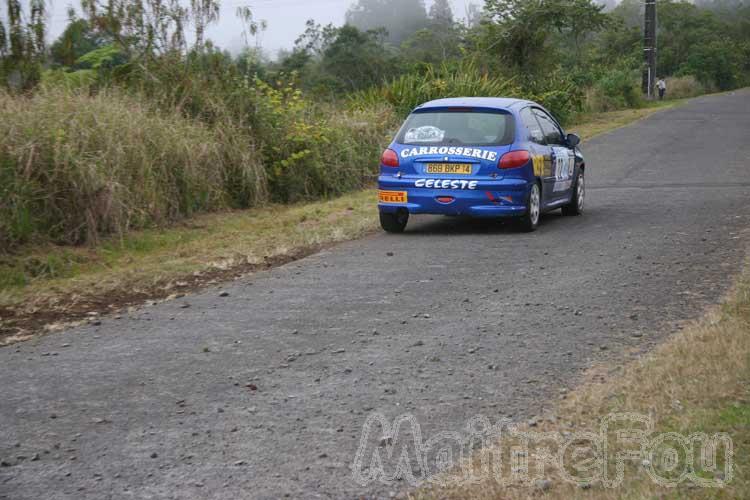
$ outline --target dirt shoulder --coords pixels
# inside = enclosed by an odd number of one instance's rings
[[[410,495],[414,499],[519,499],[543,497],[553,499],[584,498],[610,499],[687,498],[750,498],[750,379],[750,268],[746,265],[734,288],[721,305],[676,333],[645,356],[622,367],[599,365],[587,371],[583,384],[569,392],[563,392],[554,411],[504,434],[503,438],[464,464],[465,470],[441,477],[442,486],[425,488]],[[507,459],[511,445],[522,449],[524,436],[531,436],[529,473],[514,480]],[[565,452],[563,460],[552,459],[539,470],[539,450],[551,447],[554,454],[564,447],[578,448],[578,455]],[[632,443],[614,434],[620,430],[643,432],[644,438]],[[482,460],[498,467],[492,474],[484,472]],[[466,470],[473,471],[470,483],[463,474]],[[622,458],[633,452],[633,458]]]
[[[233,279],[247,273],[265,269],[304,257],[338,242],[359,237],[375,228],[377,215],[373,208],[376,193],[371,190],[349,194],[334,200],[288,206],[276,206],[252,210],[198,216],[176,227],[133,232],[120,239],[107,240],[97,247],[60,247],[28,248],[18,255],[5,257],[6,262],[0,264],[6,285],[0,291],[0,345],[28,339],[39,333],[55,331],[80,321],[96,322],[101,314],[120,311],[146,302],[177,298],[206,286]]]

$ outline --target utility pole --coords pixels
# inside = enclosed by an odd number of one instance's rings
[[[657,12],[656,0],[645,0],[644,31],[644,54],[645,68],[643,72],[642,85],[644,94],[650,99],[653,97],[654,83],[656,79],[657,47],[656,33],[657,19]]]

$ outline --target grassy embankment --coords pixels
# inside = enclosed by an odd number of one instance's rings
[[[538,424],[533,432],[549,432],[558,435],[584,431],[599,432],[602,419],[613,413],[631,412],[651,416],[654,426],[652,438],[664,433],[673,432],[686,436],[699,432],[712,436],[716,433],[727,433],[733,444],[733,466],[731,475],[725,475],[724,447],[718,447],[716,471],[700,470],[698,477],[725,482],[722,488],[699,487],[687,480],[673,487],[656,484],[648,473],[648,466],[653,465],[661,477],[669,477],[659,459],[666,455],[657,452],[652,464],[639,459],[625,462],[624,479],[616,488],[606,488],[599,482],[584,488],[561,480],[555,469],[548,468],[544,479],[502,487],[494,480],[485,480],[469,485],[448,478],[447,487],[416,491],[410,498],[422,500],[478,499],[483,500],[537,498],[562,499],[578,498],[617,499],[750,498],[750,350],[750,266],[745,271],[722,305],[677,333],[643,358],[622,367],[596,367],[591,369],[585,383],[564,396],[554,414]],[[638,449],[633,445],[620,445],[612,438],[608,458],[626,450]],[[684,454],[680,452],[678,465],[671,477],[678,477],[686,463]],[[580,463],[589,456],[583,455],[570,462]],[[698,446],[693,459],[699,464]],[[502,477],[507,479],[511,476],[506,468]],[[664,451],[667,446],[648,448]],[[643,429],[638,424],[630,428]],[[677,442],[667,440],[669,446]]]
[[[358,190],[331,200],[289,205],[273,205],[241,210],[194,216],[176,225],[125,232],[121,237],[102,238],[97,245],[79,246],[27,245],[0,257],[0,336],[13,334],[12,339],[22,338],[30,332],[48,323],[84,318],[88,312],[106,310],[185,292],[200,285],[301,256],[329,244],[358,237],[377,228],[374,190]],[[585,139],[630,123],[663,108],[676,105],[680,101],[666,101],[641,108],[582,116],[571,128]],[[230,163],[232,158],[241,158],[241,148],[232,143],[230,152],[206,152],[206,158],[185,159],[191,176],[197,176],[213,162]],[[160,140],[175,141],[175,151],[180,151],[179,142],[192,139],[165,132],[165,138],[151,138],[148,143]],[[144,199],[129,215],[120,213],[119,218],[133,217],[154,205]],[[165,193],[175,201],[163,209],[180,206],[179,193]],[[133,127],[126,132],[135,136],[139,133],[138,120],[132,120]],[[252,177],[244,174],[249,189],[257,184]],[[189,130],[196,136],[209,133],[198,128]],[[149,153],[147,144],[138,154],[146,158]],[[146,110],[140,110],[143,118],[155,120]],[[215,183],[220,185],[225,180],[217,176]],[[160,181],[154,178],[151,182],[156,187]],[[152,129],[160,128],[161,124],[153,123]],[[117,211],[107,211],[109,218]],[[206,141],[219,140],[207,136]]]

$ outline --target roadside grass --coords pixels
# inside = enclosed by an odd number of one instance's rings
[[[333,200],[291,205],[274,205],[256,209],[196,216],[176,226],[128,232],[123,238],[105,239],[96,247],[49,246],[25,248],[16,255],[0,255],[0,344],[7,343],[22,340],[45,324],[61,320],[74,320],[86,317],[88,313],[132,305],[150,299],[160,299],[247,272],[302,257],[330,244],[359,237],[376,227],[375,190],[365,190],[347,194]]]
[[[619,110],[602,113],[583,113],[577,116],[575,122],[571,125],[567,127],[568,131],[576,133],[584,140],[590,139],[597,135],[617,129],[644,118],[660,110],[669,109],[675,107],[684,103],[687,99],[660,100],[646,101],[641,108]]]
[[[358,235],[371,226],[375,217],[368,217],[373,194],[371,190],[354,192],[333,200],[291,205],[275,205],[240,211],[198,215],[173,227],[131,231],[121,238],[111,238],[94,247],[53,246],[37,247],[0,262],[3,304],[41,294],[50,289],[69,292],[82,287],[97,287],[109,281],[118,282],[123,279],[144,285],[211,268],[225,269],[240,264],[262,264],[268,259],[291,253],[297,248],[316,247]]]
[[[0,345],[24,339],[46,325],[85,318],[89,312],[102,312],[137,304],[146,300],[167,298],[171,295],[188,292],[203,285],[304,256],[326,245],[356,238],[377,228],[376,193],[373,188],[350,193],[331,200],[289,205],[272,205],[247,210],[198,215],[176,225],[128,232],[122,237],[102,238],[97,246],[24,246],[9,254],[0,254]],[[584,139],[626,125],[664,108],[676,105],[679,101],[664,101],[642,109],[618,111],[580,117],[571,129],[579,133]]]
[[[688,498],[750,498],[750,360],[750,265],[748,265],[733,290],[721,305],[701,319],[687,326],[644,357],[621,368],[597,367],[589,372],[585,382],[563,397],[555,412],[532,430],[560,435],[582,431],[599,432],[602,419],[614,413],[632,412],[652,417],[654,426],[653,438],[663,433],[674,432],[686,436],[699,432],[712,436],[716,433],[727,433],[733,443],[733,474],[725,476],[724,447],[719,445],[715,470],[696,468],[697,477],[725,482],[722,488],[704,488],[686,480],[670,488],[656,483],[647,472],[648,463],[640,459],[626,461],[623,483],[613,488],[605,488],[600,481],[584,487],[561,480],[557,469],[548,468],[545,474],[546,480],[502,485],[488,476],[472,485],[448,478],[446,487],[423,488],[410,496],[414,499],[479,499],[484,500],[538,498],[560,499],[579,498],[615,499]],[[608,457],[637,447],[608,439]],[[661,477],[669,477],[660,460],[667,454],[656,453],[651,462]],[[476,469],[481,458],[499,450],[490,448],[472,458]],[[684,453],[680,452],[676,471],[682,471],[686,463]],[[665,446],[647,448],[666,452]],[[697,448],[693,463],[700,464]],[[504,450],[513,442],[503,441]],[[508,470],[502,479],[510,477]],[[677,441],[667,441],[668,446]],[[629,426],[638,429],[643,426]]]

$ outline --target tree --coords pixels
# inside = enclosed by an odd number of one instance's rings
[[[423,0],[359,0],[346,12],[346,22],[362,31],[367,31],[381,28],[385,28],[388,35],[387,40],[393,44],[398,45],[419,30],[428,26],[429,22]]]
[[[465,30],[454,21],[452,9],[448,0],[435,0],[429,10],[429,26],[413,33],[401,44],[400,48],[404,57],[416,67],[422,67],[428,64],[439,64],[451,59],[460,57],[464,42],[463,35]]]
[[[622,0],[612,11],[611,14],[624,22],[627,27],[635,27],[643,30],[643,0]]]
[[[262,51],[255,47],[246,47],[233,59],[239,73],[244,76],[249,77],[257,77],[262,78],[265,76],[268,63],[265,58]]]
[[[363,31],[351,25],[336,27],[331,24],[323,26],[309,19],[304,33],[297,38],[294,49],[290,52],[280,54],[279,61],[273,68],[277,71],[288,74],[294,72],[304,88],[318,94],[325,95],[338,94],[344,91],[356,91],[380,84],[397,72],[400,66],[391,47],[386,47],[384,42],[386,35],[384,29]]]
[[[570,0],[562,2],[566,15],[565,19],[567,31],[573,39],[575,48],[575,59],[576,63],[580,63],[581,51],[581,43],[586,36],[600,31],[608,24],[609,20],[608,16],[603,13],[604,5],[598,5],[589,0]]]
[[[480,6],[475,3],[471,2],[466,5],[466,17],[464,21],[465,25],[470,28],[477,28],[480,24],[483,18],[483,12]]]
[[[545,45],[550,33],[550,29],[554,20],[554,13],[549,11],[547,3],[543,0],[487,0],[485,5],[486,21],[484,25],[484,49],[492,55],[496,55],[503,64],[524,75],[536,72],[543,64],[548,55]]]
[[[71,10],[69,13],[69,23],[63,32],[55,42],[50,46],[50,59],[53,64],[68,67],[73,67],[78,59],[82,56],[105,45],[109,42],[102,34],[94,30],[88,22],[84,19],[79,19],[75,16],[75,12]]]
[[[236,14],[243,24],[243,35],[246,46],[249,46],[249,38],[255,38],[255,47],[258,52],[261,50],[261,46],[260,35],[267,29],[268,25],[266,20],[255,21],[251,9],[247,6],[237,7]]]
[[[295,51],[302,51],[320,58],[325,51],[337,37],[340,30],[331,23],[325,26],[316,23],[313,19],[309,19],[306,23],[306,27],[305,32],[298,37],[295,41]]]
[[[702,84],[709,86],[715,85],[721,90],[729,90],[737,87],[740,82],[743,57],[733,41],[717,39],[694,47],[678,70],[678,74],[694,75]]]
[[[609,24],[589,46],[589,56],[594,67],[600,72],[615,65],[625,68],[636,70],[641,67],[643,56],[642,48],[643,40],[642,28],[637,26],[627,26],[623,19],[615,15],[611,15]]]
[[[206,42],[204,37],[206,28],[219,20],[219,0],[191,0],[186,7],[180,0],[80,0],[87,20],[95,29],[109,37],[132,59],[136,60],[173,52],[178,53],[186,53],[194,49],[202,50]],[[185,34],[192,24],[195,31],[192,46]]]
[[[431,6],[429,12],[429,19],[434,25],[443,26],[452,26],[454,22],[453,13],[452,9],[448,0],[435,0]]]
[[[571,36],[574,41],[577,60],[580,42],[585,35],[601,30],[607,24],[607,16],[602,11],[603,7],[593,4],[591,0],[486,0],[485,10],[486,18],[484,25],[484,45],[487,52],[498,56],[503,63],[526,77],[538,72],[553,61],[556,50],[547,43],[553,33]]]
[[[306,66],[312,62],[312,55],[306,50],[295,48],[291,51],[280,50],[278,56],[278,70],[285,74],[295,73],[299,74],[304,72]]]
[[[384,80],[395,73],[394,66],[392,59],[384,48],[382,43],[383,31],[373,31],[363,32],[351,25],[345,25],[337,30],[336,37],[324,50],[321,64],[323,71],[333,78],[339,88],[348,91],[358,90],[383,83]]]
[[[603,7],[603,11],[608,12],[609,12],[616,8],[618,4],[618,0],[598,0],[598,3]]]
[[[415,66],[421,66],[429,64],[433,64],[438,65],[451,59],[455,59],[460,58],[464,40],[459,30],[452,26],[442,30],[434,29],[423,29],[418,31],[401,45],[401,52],[405,59]]]
[[[26,20],[20,0],[7,0],[6,7],[6,19],[0,18],[0,75],[4,84],[15,90],[27,90],[35,86],[40,77],[41,63],[45,49],[45,18],[46,12],[44,0],[30,0],[29,5],[29,16]]]
[[[750,38],[746,30],[748,18],[743,19],[741,6],[733,10],[735,16],[721,17],[718,10],[700,8],[692,4],[667,0],[661,0],[659,4],[659,31],[658,35],[659,57],[659,71],[664,74],[693,75],[706,86],[715,85],[724,90],[736,87],[742,83],[742,73],[746,71],[748,48],[747,42]]]

